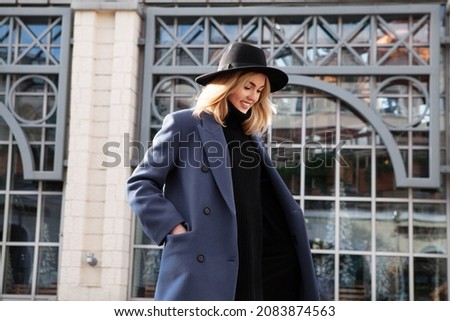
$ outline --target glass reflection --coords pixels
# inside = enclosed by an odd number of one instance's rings
[[[408,252],[409,248],[409,220],[408,203],[377,202],[376,209],[376,250],[379,251],[404,252]]]
[[[305,158],[304,157],[305,169],[305,195],[328,196],[332,196],[335,192],[335,171],[337,164],[334,150],[330,149],[325,149],[319,144],[314,144],[310,143],[305,146],[304,152]]]
[[[197,90],[189,78],[185,78],[181,77],[156,77],[154,79],[157,84],[152,98],[151,115],[153,124],[157,121],[162,122],[165,116],[170,113],[180,110],[192,107],[197,91]]]
[[[376,187],[376,192],[378,197],[407,197],[408,193],[408,189],[404,188],[397,188],[395,184],[395,180],[394,173],[391,161],[389,156],[385,150],[376,150],[376,162],[374,165],[376,169],[376,178],[377,182]],[[402,155],[406,160],[406,155],[405,151],[401,151]]]
[[[447,259],[439,258],[414,258],[414,301],[448,301],[448,286],[447,263]]]
[[[173,36],[171,36],[175,34],[174,27],[175,19],[172,17],[168,17],[166,18],[162,17],[158,17],[156,20],[155,31],[155,44],[166,45],[172,45],[174,40],[175,40]]]
[[[0,141],[5,141],[9,139],[9,126],[8,126],[3,118],[3,117],[0,116]],[[1,101],[1,95],[0,97],[0,103]]]
[[[369,123],[345,108],[341,108],[340,117],[341,136],[341,140],[346,142],[346,145],[370,145],[372,141],[372,129]]]
[[[441,174],[441,187],[436,189],[422,188],[416,188],[412,189],[413,195],[414,198],[419,199],[427,199],[444,200],[446,197],[446,176],[443,172],[443,174]],[[443,164],[443,162],[440,163]]]
[[[429,121],[429,107],[426,98],[427,93],[423,92],[426,88],[421,88],[418,80],[405,77],[403,78],[394,77],[391,79],[385,79],[384,82],[383,87],[379,92],[376,101],[376,109],[380,114],[385,122],[391,126],[396,127],[412,126],[416,127],[422,123],[427,124]]]
[[[155,244],[144,232],[142,228],[142,226],[139,220],[137,218],[136,220],[136,224],[134,224],[135,228],[135,235],[134,244],[139,245],[151,245]]]
[[[11,189],[14,190],[38,190],[38,181],[34,180],[28,180],[24,179],[23,174],[23,169],[21,157],[18,147],[14,145],[13,150],[13,156],[12,163],[11,168],[12,166]]]
[[[290,114],[284,113],[279,113],[274,116],[273,120],[272,129],[272,142],[277,143],[281,143],[290,142],[300,144],[302,137],[301,115]]]
[[[413,205],[413,244],[415,253],[447,253],[447,225],[446,204],[437,204],[417,203]]]
[[[339,255],[339,301],[367,301],[371,300],[371,283],[370,258],[369,256],[351,255]]]
[[[353,202],[343,201],[340,205],[340,209],[339,213],[340,223],[339,225],[340,229],[339,240],[340,238],[340,250],[357,250],[361,251],[366,250],[370,250],[371,246],[371,202]]]
[[[337,103],[335,99],[324,97],[308,97],[306,101],[306,142],[313,142],[321,144],[335,144],[336,120],[336,109]]]
[[[37,209],[37,195],[12,195],[10,198],[10,211],[8,223],[8,231],[7,240],[11,242],[35,242]]]
[[[62,196],[58,195],[42,195],[42,209],[40,231],[40,242],[59,242],[60,230],[61,212]]]
[[[34,256],[33,247],[27,246],[8,246],[6,249],[6,259],[5,264],[3,293],[8,294],[31,294],[32,269]]]
[[[308,236],[309,236],[312,248],[317,249],[331,249],[335,247],[335,214],[334,201],[327,201],[319,200],[321,201],[306,200],[304,203],[304,214],[307,221]]]
[[[409,261],[407,257],[398,257],[376,256],[376,301],[409,301],[409,277],[408,279]]]
[[[58,269],[58,247],[40,247],[39,252],[38,272],[37,279],[37,285],[36,294],[43,295],[56,295],[57,291]]]
[[[184,44],[192,45],[193,44],[203,44],[204,32],[204,27],[201,21],[203,19],[193,18],[189,18],[185,17],[183,18],[178,18],[178,31],[177,33],[183,41]]]
[[[0,225],[0,241],[4,240],[3,239],[3,232],[4,224],[3,226],[5,211],[5,195],[0,194],[0,222],[2,222]]]
[[[135,249],[134,252],[132,285],[132,297],[145,298],[153,298],[155,292],[157,279],[159,272],[160,263],[162,250],[158,249]]]
[[[217,44],[226,45],[229,43],[229,39],[223,34],[229,35],[231,38],[235,38],[238,34],[239,28],[238,30],[239,25],[236,22],[236,17],[218,17],[210,20],[214,21],[210,25],[209,37],[210,44]]]
[[[7,175],[8,165],[7,167],[8,161],[8,153],[9,149],[7,144],[3,145],[4,144],[0,145],[0,190],[5,190],[6,186]]]
[[[358,96],[362,95],[365,96],[369,95],[370,89],[371,91],[370,84],[370,79],[369,77],[361,76],[356,76],[348,75],[340,78],[340,84],[341,88],[345,89],[353,94]]]
[[[334,255],[330,254],[314,254],[313,258],[317,279],[320,297],[321,301],[328,301],[335,300],[334,296],[334,292],[335,287],[334,282],[335,278],[334,273],[335,270],[334,263],[335,262]]]
[[[429,151],[427,150],[413,150],[412,155],[412,159],[413,163],[412,168],[412,176],[415,177],[429,177],[429,162],[430,164],[429,155]]]
[[[345,196],[371,196],[371,150],[344,149],[339,152],[340,158],[340,195]]]
[[[300,193],[301,153],[301,149],[297,148],[280,147],[278,148],[272,148],[272,160],[275,166],[292,194],[297,195],[301,194]]]

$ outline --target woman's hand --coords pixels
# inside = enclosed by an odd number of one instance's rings
[[[171,230],[170,234],[174,234],[172,235],[186,233],[187,231],[184,225],[183,224],[179,224],[177,225]]]

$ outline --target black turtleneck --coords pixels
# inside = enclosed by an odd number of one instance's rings
[[[244,133],[242,125],[251,115],[251,109],[247,114],[243,114],[229,103],[229,112],[223,130],[227,143],[232,166],[233,189],[236,208],[238,231],[239,268],[235,300],[278,300],[287,301],[299,299],[299,267],[294,246],[282,208],[275,191],[269,179],[265,168],[257,151],[257,143],[249,136]]]
[[[232,166],[232,174],[234,194],[237,215],[238,231],[239,269],[235,300],[263,300],[262,264],[263,230],[263,220],[261,202],[261,168],[260,156],[257,151],[255,142],[250,137],[244,133],[242,126],[243,122],[251,116],[251,110],[246,114],[242,113],[229,103],[229,113],[225,121],[225,126],[223,130],[226,139]]]

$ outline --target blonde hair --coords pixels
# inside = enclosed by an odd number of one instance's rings
[[[228,96],[237,92],[243,88],[248,83],[249,79],[259,73],[244,71],[237,71],[225,75],[219,76],[205,86],[198,96],[194,112],[195,116],[199,117],[203,112],[212,114],[215,119],[221,126],[226,127],[224,122],[228,112]],[[269,100],[270,90],[270,84],[266,76],[266,82],[258,101],[252,106],[251,110],[252,114],[243,124],[243,128],[246,135],[261,134],[265,133],[271,123],[272,115],[276,112],[275,105]]]

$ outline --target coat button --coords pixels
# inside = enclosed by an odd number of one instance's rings
[[[203,212],[205,215],[209,215],[211,212],[210,208],[206,207],[203,209]]]
[[[206,260],[205,259],[204,255],[198,255],[197,257],[197,261],[201,263],[202,263]]]
[[[206,173],[207,172],[209,171],[209,167],[205,165],[204,164],[201,168],[202,172]]]

